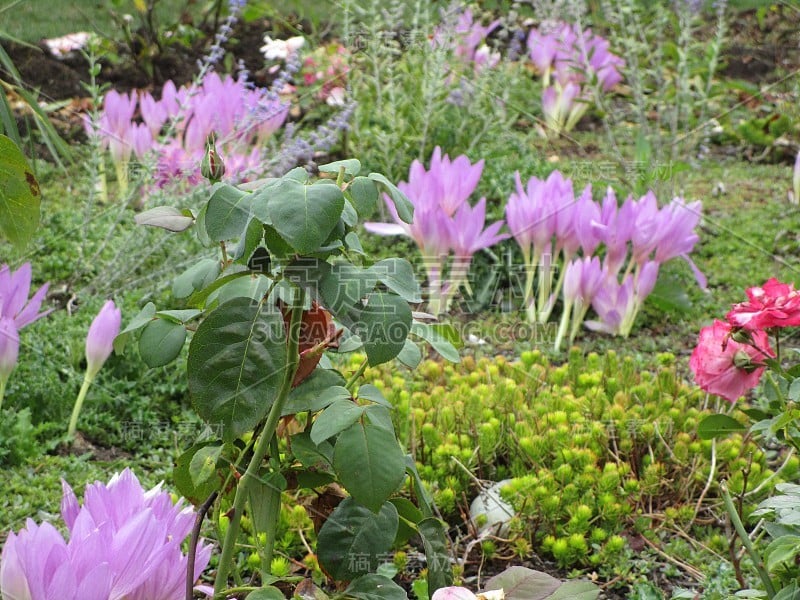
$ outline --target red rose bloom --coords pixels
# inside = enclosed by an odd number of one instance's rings
[[[749,301],[734,305],[731,311],[727,314],[727,318],[731,325],[753,331],[776,327],[787,327],[800,325],[800,291],[794,289],[793,284],[780,283],[776,278],[771,278],[761,287],[753,287],[746,290]]]
[[[766,333],[762,331],[752,331],[752,345],[740,343],[730,338],[732,329],[730,324],[716,319],[714,324],[701,330],[698,343],[691,356],[690,367],[694,374],[696,383],[705,391],[721,396],[730,402],[734,402],[746,392],[757,385],[764,370],[763,362],[766,357],[775,357],[774,353],[770,347]]]

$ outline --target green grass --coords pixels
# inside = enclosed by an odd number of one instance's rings
[[[121,34],[113,16],[114,12],[119,15],[129,14],[136,17],[140,14],[133,0],[56,0],[58,10],[54,10],[54,2],[50,0],[0,0],[0,33],[34,44],[43,38],[52,38],[79,31],[88,31],[115,38]],[[257,18],[275,15],[278,9],[284,14],[291,12],[309,20],[316,26],[331,12],[323,3],[304,0],[277,3],[263,0],[250,0],[248,15]],[[182,13],[186,10],[196,18],[200,15],[208,2],[189,3],[185,0],[156,0],[155,22],[164,25],[172,25],[179,21]],[[137,18],[136,25],[141,23]]]

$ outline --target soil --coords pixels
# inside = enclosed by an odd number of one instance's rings
[[[780,7],[760,17],[756,10],[737,13],[730,25],[728,44],[722,59],[721,75],[754,83],[771,83],[800,65],[800,33],[788,12],[796,9]],[[110,85],[120,92],[143,88],[152,91],[158,96],[161,86],[170,79],[179,86],[191,81],[214,36],[210,29],[205,37],[189,46],[176,43],[165,46],[148,61],[141,57],[146,54],[140,42],[131,46],[123,44],[117,49],[118,60],[103,60],[98,83]],[[38,47],[25,46],[4,40],[3,46],[29,88],[37,90],[44,101],[58,101],[87,96],[83,85],[89,82],[88,63],[79,53],[73,53],[61,59],[53,57],[42,42]],[[234,56],[233,65],[242,60],[257,85],[269,84],[269,75],[263,68],[263,58],[260,52],[265,32],[279,37],[283,33],[267,19],[246,23],[238,22],[225,48]],[[301,28],[309,26],[294,20],[293,24]]]

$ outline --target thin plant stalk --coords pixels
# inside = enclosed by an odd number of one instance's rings
[[[68,427],[67,436],[70,439],[74,438],[76,431],[78,418],[82,408],[83,403],[93,380],[89,376],[88,372],[86,373],[72,412]]]
[[[227,583],[238,536],[241,517],[248,497],[252,482],[257,479],[259,469],[270,447],[284,406],[288,398],[299,361],[299,344],[300,330],[305,294],[303,288],[295,287],[293,293],[287,348],[288,358],[284,379],[278,395],[269,413],[264,428],[255,445],[252,458],[238,484],[228,527],[223,544],[214,586],[214,599],[225,598],[223,591]],[[267,532],[267,538],[274,537],[275,531]]]
[[[749,536],[746,531],[731,497],[725,482],[721,482],[720,487],[725,507],[732,524],[735,530],[752,561],[764,586],[768,599],[772,599],[776,593],[771,579],[765,569],[761,558],[756,551]]]

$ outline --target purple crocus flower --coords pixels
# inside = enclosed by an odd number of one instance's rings
[[[636,316],[648,295],[652,292],[656,283],[660,264],[655,261],[649,261],[639,268],[636,274],[629,274],[624,277],[621,285],[614,276],[607,277],[595,296],[592,305],[601,321],[590,321],[586,323],[587,327],[594,330],[627,337],[632,329]]]
[[[10,376],[18,361],[19,343],[19,333],[12,319],[8,317],[0,317],[0,403],[1,403],[5,387]]]
[[[612,274],[616,275],[624,263],[628,253],[628,243],[632,236],[635,223],[635,208],[632,198],[628,198],[621,207],[618,207],[616,195],[613,189],[609,186],[601,207],[601,220],[595,224],[595,230],[606,247],[606,253],[603,266]]]
[[[51,310],[39,312],[48,290],[49,284],[45,284],[28,300],[32,276],[31,263],[24,263],[15,271],[11,271],[8,265],[0,266],[0,316],[12,319],[16,328],[20,329],[49,314]]]
[[[119,334],[121,325],[121,311],[115,305],[113,301],[108,300],[103,306],[98,314],[91,323],[86,340],[87,377],[93,380],[112,352],[114,338]]]
[[[676,198],[662,210],[660,228],[655,254],[655,261],[662,264],[668,260],[677,257],[684,259],[690,266],[700,287],[705,290],[707,283],[706,277],[688,256],[700,238],[695,231],[702,215],[702,204],[698,201],[686,204],[682,198]]]
[[[142,118],[153,138],[157,138],[164,124],[169,116],[167,108],[167,103],[163,101],[157,102],[150,93],[141,92],[139,98],[139,105]],[[172,86],[174,90],[174,84]]]
[[[599,258],[587,256],[582,259],[576,259],[566,265],[562,291],[564,305],[560,323],[554,345],[556,352],[560,349],[561,342],[567,333],[568,325],[571,315],[572,325],[570,329],[570,342],[574,340],[589,308],[596,295],[606,278],[606,273],[601,266]]]
[[[30,520],[18,534],[10,533],[3,549],[0,565],[0,593],[4,600],[106,600],[120,598],[128,600],[179,600],[184,597],[187,560],[180,547],[191,530],[194,519],[192,508],[183,508],[182,501],[173,504],[169,493],[161,491],[160,486],[145,492],[131,471],[127,468],[123,473],[115,475],[107,485],[96,483],[86,487],[84,504],[81,508],[70,486],[63,482],[62,515],[69,531],[69,542],[48,522],[38,525]],[[195,562],[195,578],[199,577],[209,560],[211,547],[200,543]]]
[[[649,190],[647,194],[634,203],[634,226],[631,233],[633,260],[638,264],[643,264],[649,260],[662,234],[662,215],[655,194]]]

